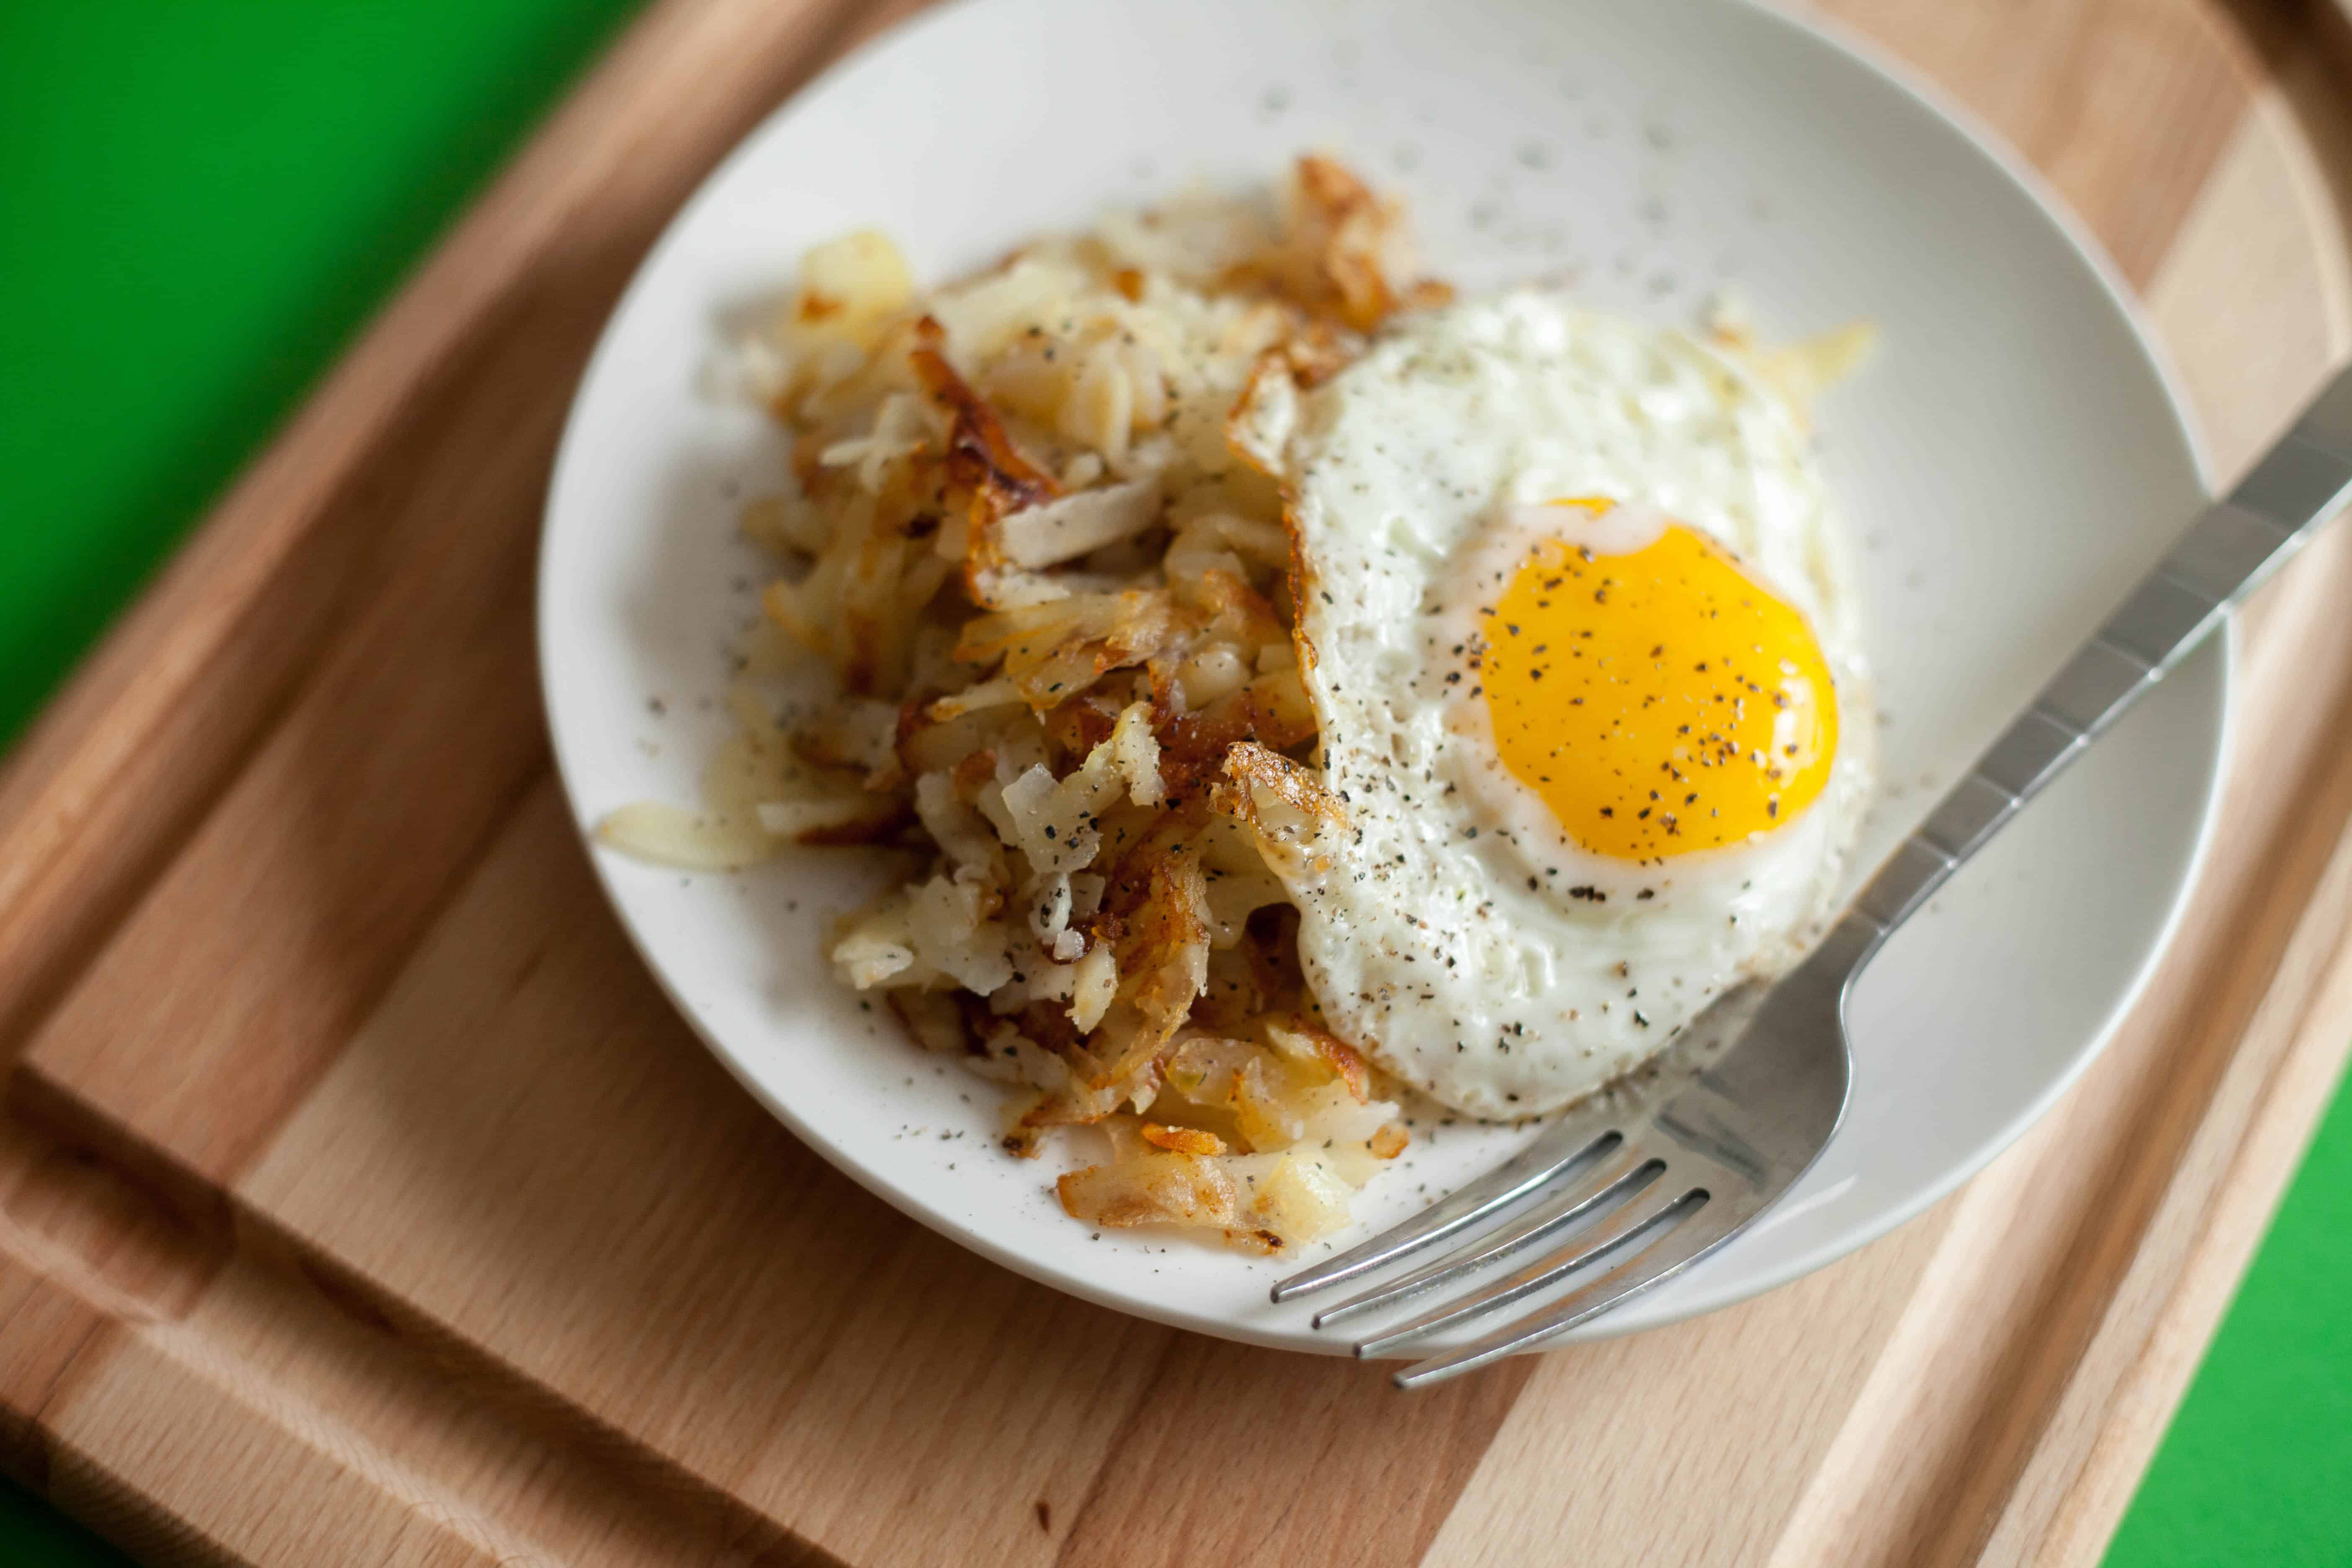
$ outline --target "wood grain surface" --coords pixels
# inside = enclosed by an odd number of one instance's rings
[[[1678,1327],[1513,1363],[1406,1402],[1354,1363],[1229,1346],[1081,1304],[973,1258],[838,1177],[737,1090],[667,1006],[605,912],[550,775],[530,651],[529,563],[557,427],[596,329],[658,227],[729,145],[826,58],[912,7],[833,0],[665,0],[647,14],[408,285],[0,771],[0,1043],[10,1067],[0,1138],[0,1458],[14,1474],[156,1562],[502,1563],[1594,1563],[1916,1564],[2095,1562],[2336,1077],[2352,1024],[2352,534],[2315,546],[2245,616],[2233,763],[2211,861],[2161,971],[2118,1038],[2062,1106],[1974,1183],[1878,1244],[1767,1298]],[[2243,462],[2352,342],[2352,279],[2340,218],[2352,158],[2317,9],[2187,0],[1840,0],[1819,9],[1905,59],[2010,138],[2083,215],[2143,297],[2200,412],[2217,478]]]

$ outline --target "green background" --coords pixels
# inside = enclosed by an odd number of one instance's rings
[[[14,735],[188,527],[572,75],[635,6],[625,0],[0,0],[0,743]],[[2352,1565],[2352,1096],[2332,1110],[2108,1556],[2110,1567]],[[97,1564],[124,1561],[29,1496],[0,1484],[0,1564]]]

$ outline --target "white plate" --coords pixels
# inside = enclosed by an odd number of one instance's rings
[[[1867,315],[1885,329],[1880,361],[1823,408],[1825,461],[1864,552],[1889,786],[1860,858],[1882,855],[2189,520],[2204,491],[2179,404],[2114,278],[2018,163],[1852,46],[1737,0],[1350,3],[1347,0],[966,0],[896,31],[827,74],[751,136],[670,226],[610,321],[573,406],[553,479],[539,584],[542,669],[560,770],[580,824],[644,797],[688,803],[722,721],[707,710],[761,566],[734,538],[738,498],[772,485],[784,456],[774,426],[702,391],[730,318],[788,284],[803,247],[855,226],[885,227],[932,280],[986,261],[1020,238],[1200,176],[1267,180],[1305,147],[1333,149],[1411,200],[1433,268],[1473,288],[1563,270],[1600,306],[1684,321],[1720,280],[1738,279],[1768,329],[1794,334]],[[1825,1264],[1921,1210],[2013,1139],[2094,1057],[2160,949],[2200,853],[2222,748],[2227,658],[2218,642],[2189,661],[1883,952],[1854,997],[1855,1089],[1845,1126],[1822,1163],[1759,1228],[1685,1278],[1582,1331],[1620,1332],[1725,1306]],[[685,877],[594,850],[598,872],[639,948],[688,1018],[750,1089],[833,1163],[898,1207],[1006,1266],[1097,1301],[1209,1333],[1306,1350],[1339,1348],[1265,1294],[1278,1268],[1159,1235],[1087,1235],[1049,1196],[1056,1161],[1016,1162],[993,1146],[995,1089],[918,1052],[832,979],[818,952],[825,921],[863,898],[869,873],[845,852],[803,852],[756,874]],[[1359,1205],[1368,1224],[1387,1224],[1501,1157],[1523,1132],[1429,1126]]]

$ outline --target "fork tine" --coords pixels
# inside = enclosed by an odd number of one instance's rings
[[[1575,1177],[1537,1206],[1524,1210],[1494,1229],[1421,1268],[1321,1310],[1311,1321],[1319,1329],[1448,1284],[1580,1221],[1593,1219],[1617,1201],[1630,1201],[1664,1171],[1664,1163],[1622,1146],[1578,1172]]]
[[[1462,1322],[1482,1317],[1544,1289],[1579,1268],[1622,1248],[1669,1215],[1680,1213],[1696,1190],[1668,1172],[1635,1199],[1621,1205],[1598,1225],[1580,1232],[1568,1244],[1481,1290],[1402,1323],[1354,1346],[1359,1357],[1372,1357]]]
[[[1501,1211],[1581,1162],[1604,1155],[1623,1142],[1614,1124],[1620,1118],[1613,1106],[1607,1116],[1591,1114],[1570,1119],[1549,1130],[1488,1174],[1467,1184],[1406,1222],[1274,1285],[1270,1296],[1276,1304],[1368,1272],[1442,1239]]]
[[[1621,1261],[1617,1267],[1536,1313],[1509,1323],[1487,1338],[1423,1361],[1392,1375],[1400,1389],[1417,1388],[1465,1373],[1565,1331],[1681,1273],[1730,1238],[1760,1205],[1738,1205],[1717,1200],[1707,1202],[1657,1243]]]

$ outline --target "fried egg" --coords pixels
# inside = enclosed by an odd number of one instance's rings
[[[1483,1118],[1521,1118],[1569,1104],[1643,1062],[1727,984],[1791,963],[1826,915],[1871,791],[1871,736],[1852,567],[1800,414],[1748,369],[1689,332],[1587,313],[1550,292],[1520,291],[1406,318],[1334,378],[1310,390],[1263,375],[1235,416],[1235,441],[1284,485],[1295,536],[1297,623],[1306,684],[1321,725],[1317,766],[1346,817],[1311,858],[1277,866],[1301,911],[1300,959],[1329,1024],[1390,1070],[1449,1107]]]

